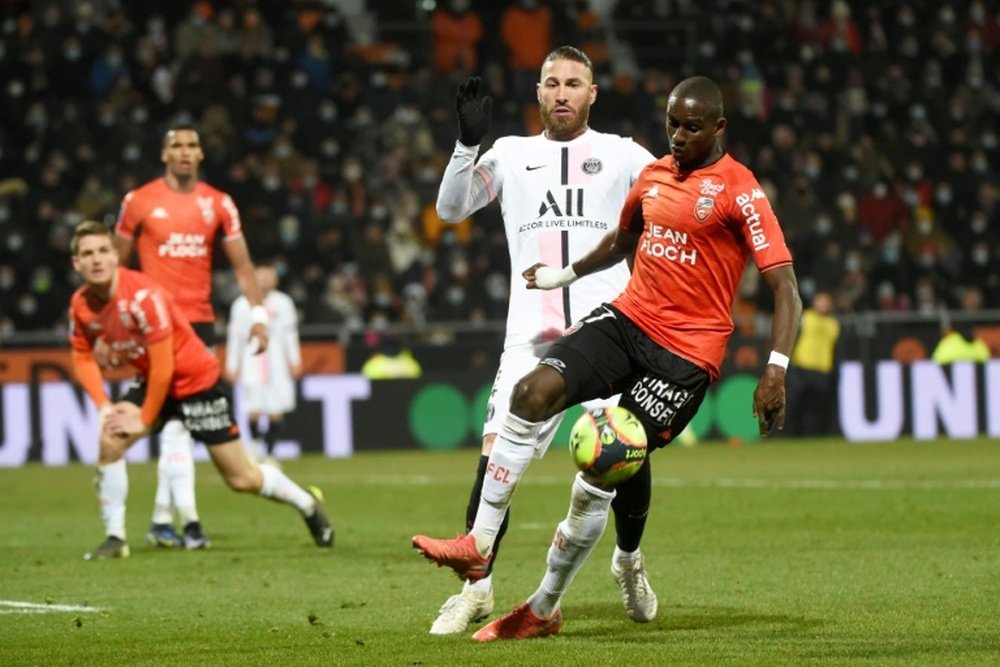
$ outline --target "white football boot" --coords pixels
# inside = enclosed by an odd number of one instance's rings
[[[465,587],[461,593],[453,595],[441,606],[439,613],[430,630],[430,635],[450,635],[464,632],[471,623],[484,619],[494,610],[494,598],[492,588],[484,594],[473,587]]]
[[[625,566],[620,566],[613,558],[611,572],[617,581],[622,591],[623,603],[628,616],[635,622],[649,622],[656,618],[658,606],[657,598],[649,583],[641,553],[632,564]]]

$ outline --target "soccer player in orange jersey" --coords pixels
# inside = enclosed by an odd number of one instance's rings
[[[621,392],[620,404],[635,413],[645,428],[651,450],[668,444],[694,416],[710,383],[718,378],[726,344],[734,328],[731,311],[740,277],[751,258],[774,295],[775,309],[771,335],[772,353],[753,396],[753,411],[759,421],[762,436],[784,421],[786,367],[799,324],[802,308],[790,254],[768,199],[751,171],[725,153],[722,142],[726,127],[721,94],[716,84],[703,76],[680,81],[667,100],[666,128],[672,152],[645,168],[627,196],[616,232],[581,259],[561,269],[538,264],[523,272],[529,288],[553,289],[634,256],[633,274],[621,295],[591,313],[554,343],[537,367],[520,380],[512,393],[510,414],[494,446],[493,455],[505,448],[534,447],[544,421],[566,407],[596,397]],[[479,642],[555,635],[562,625],[560,599],[604,531],[611,502],[617,494],[637,517],[648,511],[651,494],[650,458],[638,473],[615,488],[602,488],[581,473],[574,479],[568,516],[558,525],[547,559],[548,569],[536,593],[510,613],[486,625],[472,636]],[[428,542],[429,557],[465,576],[475,576],[492,555],[489,534],[474,527],[467,537]],[[504,474],[488,475],[485,484],[505,485]],[[510,499],[513,488],[492,493]],[[648,587],[638,580],[633,588],[640,593]],[[636,576],[626,571],[615,576]]]
[[[164,175],[126,194],[122,202],[116,227],[115,243],[123,265],[127,266],[135,247],[141,270],[170,292],[198,335],[210,349],[215,346],[214,313],[211,301],[213,248],[216,236],[223,235],[222,247],[234,271],[241,290],[252,306],[251,344],[261,353],[268,345],[268,320],[236,206],[228,195],[199,180],[199,166],[204,158],[197,129],[188,125],[177,125],[165,133],[161,155],[165,168]],[[160,451],[157,487],[152,522],[146,541],[156,545],[201,548],[210,544],[202,531],[195,503],[194,472],[191,437],[177,419],[165,425],[159,436]],[[180,516],[184,534],[179,536],[173,525],[173,508]]]
[[[213,463],[233,491],[253,493],[295,506],[303,516],[318,547],[331,547],[334,533],[317,488],[303,489],[274,467],[256,465],[247,458],[234,417],[230,385],[220,380],[220,362],[198,337],[172,297],[148,275],[120,267],[110,228],[98,222],[88,221],[77,226],[71,244],[73,266],[85,282],[71,297],[69,318],[73,368],[78,380],[100,411],[97,488],[107,540],[85,556],[88,560],[129,556],[125,525],[125,504],[128,486],[124,452],[138,439],[156,430],[165,420],[180,419],[186,429],[207,444]],[[121,400],[113,404],[105,390],[101,370],[93,354],[94,342],[100,337],[114,355],[137,368],[140,377]]]

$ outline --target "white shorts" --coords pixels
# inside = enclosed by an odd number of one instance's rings
[[[294,411],[296,404],[295,384],[290,381],[275,381],[265,384],[256,384],[240,383],[240,404],[242,412],[257,414],[283,414]]]
[[[486,417],[483,429],[483,436],[498,434],[509,411],[510,400],[513,388],[520,379],[535,368],[552,343],[547,342],[540,344],[526,344],[513,346],[505,350],[501,355],[499,365],[488,401]],[[539,440],[534,456],[541,459],[550,445],[565,414],[561,412],[548,420],[541,429]],[[604,399],[595,399],[582,404],[588,409],[617,405],[619,395]]]

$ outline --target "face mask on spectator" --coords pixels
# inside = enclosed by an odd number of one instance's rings
[[[938,203],[942,205],[946,205],[950,204],[953,198],[951,190],[946,188],[940,188],[935,193],[935,199]]]
[[[933,221],[926,219],[919,219],[916,226],[919,234],[924,235],[929,235],[933,229]]]

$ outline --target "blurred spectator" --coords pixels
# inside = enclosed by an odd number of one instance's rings
[[[500,31],[501,37],[508,53],[507,64],[512,83],[510,92],[515,100],[521,103],[534,103],[538,72],[545,57],[552,48],[553,17],[550,9],[536,0],[516,0],[502,13]]]
[[[371,380],[404,379],[418,379],[422,374],[422,368],[409,349],[404,347],[398,337],[387,332],[381,332],[369,331],[365,336],[366,345],[373,350],[372,354],[364,363],[360,372]]]
[[[789,435],[804,436],[815,436],[830,432],[836,386],[834,373],[835,350],[840,333],[840,325],[833,313],[834,301],[828,292],[821,291],[814,295],[811,305],[803,311],[800,332],[791,356],[791,363],[788,370],[788,409],[784,432]]]
[[[857,204],[857,220],[859,228],[868,235],[873,244],[879,244],[891,233],[906,233],[909,228],[909,210],[904,201],[889,189],[884,181],[878,181],[866,195]]]
[[[510,269],[497,212],[486,209],[444,234],[433,212],[436,186],[454,141],[454,84],[439,72],[477,69],[498,99],[521,101],[496,105],[493,122],[498,134],[529,134],[538,128],[532,102],[539,63],[554,41],[591,45],[600,86],[602,126],[645,143],[656,155],[667,152],[662,133],[664,94],[681,75],[701,73],[717,78],[725,91],[730,124],[745,126],[728,148],[756,171],[780,211],[805,295],[827,289],[843,314],[862,308],[934,310],[959,303],[963,287],[979,288],[985,308],[1000,308],[1000,209],[997,184],[1000,150],[995,120],[1000,73],[995,65],[1000,26],[994,0],[933,3],[786,2],[726,3],[726,12],[702,13],[696,3],[641,0],[613,3],[513,0],[503,3],[439,2],[433,12],[411,2],[278,4],[203,0],[192,3],[48,2],[11,4],[0,32],[0,184],[14,178],[24,185],[17,194],[0,195],[0,296],[4,280],[68,290],[72,272],[31,277],[73,216],[114,217],[114,200],[156,174],[161,131],[180,118],[198,124],[210,156],[203,169],[233,195],[256,239],[255,254],[287,263],[287,289],[301,293],[304,316],[363,325],[367,317],[400,321],[495,318],[505,296],[489,277]],[[60,326],[62,309],[48,310],[44,291],[4,296],[0,330],[21,332]],[[438,68],[434,21],[445,16],[462,22],[447,67]],[[382,35],[407,45],[401,50],[369,43]],[[371,293],[390,295],[387,310],[367,302]],[[929,234],[918,229],[919,220],[931,220]]]
[[[483,24],[478,14],[470,8],[470,0],[449,0],[446,4],[437,5],[431,16],[431,62],[434,69],[442,74],[463,73],[477,70],[479,61],[478,48],[483,35]]]

